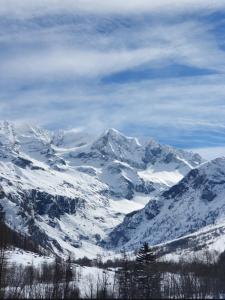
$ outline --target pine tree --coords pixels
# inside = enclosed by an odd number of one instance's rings
[[[151,263],[155,263],[156,261],[156,256],[155,254],[149,246],[147,242],[145,242],[138,252],[137,254],[136,261],[140,264],[144,264],[146,265]]]
[[[7,243],[8,234],[4,223],[4,218],[5,216],[3,211],[1,209],[0,211],[0,227],[1,231],[0,240],[0,298],[1,300],[4,296],[5,281],[7,268],[7,257],[6,253],[7,247],[8,246]]]
[[[148,243],[144,243],[142,247],[140,249],[137,254],[136,261],[136,278],[138,289],[140,292],[139,298],[146,299],[151,299],[160,298],[160,275],[157,269],[157,265],[156,262],[157,258],[153,250],[149,247]]]

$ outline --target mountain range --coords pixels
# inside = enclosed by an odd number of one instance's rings
[[[163,145],[152,139],[142,142],[135,138],[126,136],[114,129],[108,129],[100,137],[94,138],[76,130],[63,130],[52,132],[30,125],[18,125],[3,120],[0,124],[0,208],[5,214],[5,222],[13,229],[28,236],[41,246],[55,253],[61,254],[74,253],[78,258],[85,255],[93,257],[104,249],[116,252],[125,247],[130,250],[136,249],[146,240],[152,245],[168,245],[181,239],[194,241],[189,236],[196,234],[195,242],[200,244],[198,237],[203,235],[206,241],[217,242],[216,238],[224,236],[223,227],[225,220],[225,201],[224,197],[225,177],[225,158],[220,158],[206,163],[198,154]],[[212,231],[218,233],[218,228],[222,229],[219,234],[212,234]]]

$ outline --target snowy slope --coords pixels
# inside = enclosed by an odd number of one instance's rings
[[[46,263],[50,264],[54,262],[54,256],[47,256],[39,255],[35,253],[29,251],[25,251],[21,249],[17,248],[15,248],[15,249],[7,251],[6,254],[8,261],[8,263],[14,265],[12,264],[27,266],[32,265],[37,268],[41,266],[41,264]]]
[[[61,248],[71,250],[76,249],[79,253],[79,249],[88,242],[95,245],[105,234],[106,230],[115,225],[122,220],[122,216],[118,215],[110,205],[109,199],[101,195],[106,188],[105,186],[88,175],[74,171],[70,173],[62,173],[58,171],[46,169],[40,169],[20,168],[10,163],[0,164],[1,176],[1,187],[3,191],[0,202],[6,213],[6,219],[8,224],[15,229],[32,236],[32,238],[45,247],[48,245],[54,252],[60,251]],[[87,244],[84,249],[89,252]]]
[[[111,234],[111,244],[118,247],[124,246],[128,248],[138,247],[144,240],[154,245],[176,239],[203,229],[215,229],[214,226],[220,225],[225,222],[225,158],[219,158],[203,164],[199,167],[190,171],[180,182],[153,199],[141,210],[127,215],[123,223],[118,226]],[[221,230],[221,238],[225,234]],[[205,234],[210,239],[209,235]]]
[[[219,223],[215,225],[210,225],[206,226],[201,229],[194,232],[194,233],[183,236],[181,238],[175,239],[166,243],[163,243],[156,246],[155,247],[159,254],[162,260],[172,260],[177,261],[181,258],[189,262],[197,257],[203,261],[207,259],[207,252],[212,254],[215,261],[221,253],[225,251],[225,223],[223,222]]]
[[[77,257],[85,255],[93,256],[102,250],[100,246],[112,229],[122,222],[125,214],[144,207],[147,202],[178,181],[194,167],[203,162],[198,155],[169,147],[163,146],[152,140],[143,146],[136,138],[127,137],[114,129],[109,129],[98,138],[94,140],[87,135],[83,137],[81,133],[75,130],[55,132],[49,132],[34,126],[26,125],[15,126],[13,123],[0,121],[0,205],[6,213],[6,222],[13,228],[32,237],[35,241],[57,253],[74,252]]]

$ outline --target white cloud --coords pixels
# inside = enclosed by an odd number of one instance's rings
[[[94,29],[98,24],[93,23],[93,30],[88,23],[85,28],[86,21],[77,24],[77,26],[61,26],[57,25],[49,28],[37,28],[0,34],[0,41],[8,47],[14,48],[18,43],[19,47],[18,52],[12,51],[0,58],[1,70],[0,76],[3,80],[14,79],[18,80],[51,79],[73,78],[84,77],[89,78],[106,76],[113,73],[131,69],[140,66],[144,64],[151,68],[161,67],[166,64],[175,63],[184,64],[200,68],[205,68],[220,71],[224,71],[225,54],[218,46],[214,39],[207,31],[207,26],[196,21],[187,21],[176,24],[159,24],[156,22],[153,27],[149,28],[149,24],[144,22],[139,28],[128,28],[122,26],[110,34],[101,34]]]
[[[206,129],[210,132],[224,132],[224,123],[225,107],[224,103],[225,93],[225,82],[223,76],[214,75],[209,77],[182,78],[167,80],[149,80],[141,82],[133,82],[128,84],[103,86],[95,84],[87,84],[72,85],[58,90],[55,86],[46,88],[39,88],[21,92],[7,97],[11,100],[5,101],[5,109],[0,114],[0,118],[4,118],[4,116],[11,116],[11,118],[26,118],[31,116],[42,124],[57,123],[59,127],[64,121],[75,125],[73,126],[84,126],[94,130],[93,124],[98,124],[99,128],[112,127],[120,128],[129,123],[138,124],[141,126],[171,128],[175,131],[180,130],[202,130]]]
[[[225,147],[210,147],[206,148],[202,148],[189,149],[187,149],[192,151],[198,153],[204,158],[207,160],[211,160],[217,158],[217,157],[221,157],[225,156]]]
[[[142,0],[128,0],[130,1],[112,0],[109,1],[101,0],[29,0],[1,0],[0,13],[2,15],[15,15],[21,17],[30,17],[36,15],[62,13],[74,12],[75,13],[120,14],[141,13],[152,13],[163,12],[168,13],[176,11],[184,12],[186,13],[196,11],[221,9],[225,7],[224,1],[218,0],[179,0],[160,0],[156,1]]]
[[[171,49],[155,48],[141,48],[143,49],[131,50],[125,50],[109,51],[105,52],[97,51],[63,49],[58,51],[57,50],[53,50],[42,52],[37,52],[33,51],[32,53],[14,57],[6,61],[1,63],[1,71],[4,77],[33,79],[36,78],[43,78],[43,76],[53,76],[53,78],[64,78],[72,75],[77,76],[95,77],[101,75],[101,76],[124,70],[128,68],[135,67],[142,64],[161,59],[165,59],[171,57]]]
[[[0,17],[14,17],[0,23],[0,118],[10,118],[14,120],[34,122],[51,127],[81,126],[93,131],[101,131],[106,127],[124,128],[128,123],[131,128],[137,125],[147,128],[153,127],[162,137],[162,130],[169,129],[174,139],[184,131],[186,135],[207,130],[211,135],[223,132],[225,111],[224,101],[225,95],[224,67],[225,57],[217,39],[211,31],[215,25],[199,18],[186,17],[188,13],[197,12],[202,15],[206,12],[225,8],[224,1],[201,0],[137,1],[63,0],[1,0]],[[105,76],[109,76],[117,72],[131,70],[137,66],[149,69],[165,68],[174,64],[179,64],[199,68],[215,70],[222,75],[186,77],[174,79],[142,80],[119,84],[102,84],[101,79]],[[66,12],[73,18],[61,18]],[[31,18],[34,16],[43,16],[42,20]],[[186,18],[181,18],[179,13],[185,13]],[[171,13],[170,17],[164,15]],[[150,14],[146,19],[146,14]],[[164,136],[169,134],[164,132]]]

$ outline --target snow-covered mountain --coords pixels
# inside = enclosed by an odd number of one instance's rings
[[[77,256],[94,255],[100,248],[101,241],[106,240],[109,233],[112,229],[122,222],[125,214],[144,207],[147,202],[176,183],[191,170],[203,162],[199,155],[161,145],[155,141],[151,140],[146,144],[142,144],[135,138],[126,137],[115,129],[109,129],[96,139],[80,132],[75,130],[51,132],[29,125],[16,125],[5,121],[0,123],[0,205],[6,214],[6,222],[13,228],[32,237],[35,241],[55,252],[63,252],[67,250],[76,253]]]
[[[223,157],[203,164],[192,170],[178,183],[151,200],[142,210],[128,214],[125,218],[122,224],[118,225],[110,235],[111,241],[111,245],[118,247],[134,248],[139,246],[144,240],[153,245],[167,242],[174,240],[172,245],[184,245],[188,241],[192,240],[192,249],[195,245],[195,249],[200,248],[205,244],[219,243],[219,240],[224,243],[225,205],[225,158]],[[222,249],[225,250],[225,243]]]
[[[196,166],[203,162],[201,158],[198,154],[190,153],[167,146],[163,146],[151,139],[146,145],[141,145],[137,138],[126,137],[115,129],[108,129],[102,136],[92,143],[85,146],[67,150],[61,155],[65,160],[70,162],[70,165],[78,169],[89,174],[97,175],[100,181],[106,183],[109,187],[110,196],[119,198],[123,197],[127,199],[132,199],[137,192],[154,195],[179,181],[189,171]]]

